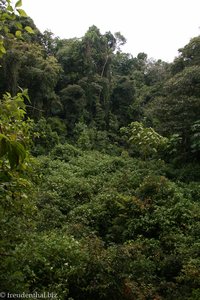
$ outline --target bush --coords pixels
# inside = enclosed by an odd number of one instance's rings
[[[44,118],[40,118],[40,120],[34,124],[32,131],[34,146],[32,150],[32,154],[37,156],[38,155],[44,155],[49,153],[59,142],[59,137],[56,131],[53,131],[50,125],[51,124],[48,124],[46,119]]]
[[[52,150],[50,154],[52,159],[59,159],[64,161],[67,162],[71,159],[80,155],[81,155],[81,151],[80,151],[72,145],[70,144],[65,143],[65,144],[61,145],[63,144],[56,145],[53,150]]]

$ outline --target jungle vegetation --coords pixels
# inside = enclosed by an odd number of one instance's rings
[[[0,0],[0,194],[0,261],[1,266],[0,283],[2,295],[15,294],[54,293],[58,299],[85,300],[200,300],[200,103],[200,36],[192,38],[179,52],[179,56],[170,64],[161,60],[149,59],[147,53],[140,53],[135,57],[121,50],[127,39],[120,33],[102,32],[93,24],[82,38],[60,39],[49,31],[41,33],[24,11],[20,0],[13,7],[10,0]]]

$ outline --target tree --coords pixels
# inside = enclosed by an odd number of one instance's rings
[[[85,94],[83,89],[78,85],[73,84],[75,85],[69,85],[65,88],[60,91],[61,102],[62,102],[64,110],[64,114],[63,116],[66,120],[68,132],[71,134],[76,122],[77,124],[84,114],[85,102]]]
[[[144,74],[145,76],[145,84],[149,86],[150,86],[161,83],[165,81],[169,75],[169,70],[168,72],[169,66],[169,64],[161,60],[148,59],[147,62]]]
[[[29,138],[28,133],[30,129],[29,122],[22,122],[25,114],[25,109],[24,98],[29,99],[27,93],[27,89],[21,93],[18,93],[15,97],[11,97],[9,93],[5,94],[3,98],[0,102],[0,116],[1,114],[0,121],[1,121],[0,126],[0,157],[6,158],[0,163],[6,166],[6,159],[8,159],[11,170],[23,164],[26,157],[26,147],[29,142]]]
[[[200,70],[199,66],[192,66],[184,69],[180,72],[175,75],[165,83],[164,90],[165,95],[156,98],[147,106],[145,114],[148,118],[152,120],[153,124],[158,131],[163,134],[169,136],[173,134],[179,134],[182,139],[182,152],[187,156],[189,156],[191,152],[191,143],[190,139],[191,133],[191,128],[195,122],[199,120],[200,110],[199,102],[200,102],[199,94],[200,88]]]
[[[199,47],[199,37],[191,39],[190,43],[180,50],[181,54],[179,58],[175,60],[171,67],[172,75],[165,82],[160,94],[147,105],[145,109],[145,114],[159,132],[167,136],[178,134],[181,139],[181,151],[185,159],[189,159],[194,158],[191,147],[192,139],[191,137],[193,124],[199,120],[200,110],[200,105],[199,107],[200,100],[199,96],[200,90],[200,84]]]
[[[5,292],[12,291],[17,287],[20,291],[26,288],[23,282],[23,274],[19,271],[19,267],[16,261],[16,257],[14,253],[17,245],[25,241],[34,229],[35,225],[33,216],[37,211],[34,198],[33,177],[33,165],[30,156],[29,151],[31,144],[30,130],[33,124],[30,119],[25,120],[25,109],[24,98],[28,98],[26,90],[13,97],[8,93],[4,94],[3,99],[0,100],[0,217],[0,236],[1,240],[0,247],[1,272],[0,277],[1,286]]]
[[[131,76],[132,73],[134,69],[134,60],[131,54],[127,53],[119,52],[119,51],[114,55],[113,60],[112,67],[112,71],[115,76],[117,75],[124,76]]]
[[[54,35],[51,31],[47,30],[46,30],[41,34],[40,34],[39,38],[41,45],[45,48],[46,54],[52,56],[56,54],[57,48],[59,42],[59,38],[54,36]]]
[[[200,65],[200,36],[198,36],[193,38],[192,38],[189,43],[179,50],[180,55],[176,58],[171,66],[171,71],[173,75],[174,75],[182,71],[183,71],[183,69],[187,67],[192,66]]]
[[[58,61],[62,67],[63,71],[60,78],[57,89],[61,90],[67,86],[65,85],[72,84],[77,84],[78,80],[79,80],[87,73],[88,67],[86,67],[84,59],[84,52],[82,43],[80,39],[74,38],[73,39],[69,39],[59,40],[57,46],[56,59],[57,57]]]
[[[115,37],[110,33],[112,32],[108,32],[103,35],[102,35],[97,27],[93,25],[89,29],[86,33],[82,40],[85,52],[86,61],[87,61],[88,68],[92,68],[95,73],[102,77],[110,77],[109,70],[110,72],[111,55],[113,51],[115,48],[116,41]]]
[[[122,127],[120,131],[127,136],[129,142],[135,147],[136,151],[138,151],[144,159],[149,158],[147,157],[152,157],[153,154],[157,154],[158,151],[163,148],[167,146],[167,138],[165,138],[160,135],[156,132],[155,132],[153,128],[145,128],[142,123],[137,122],[133,122],[127,127]]]
[[[10,269],[10,263],[15,261],[13,252],[17,244],[22,241],[32,226],[32,215],[34,208],[31,196],[27,202],[28,194],[31,191],[29,149],[30,145],[30,129],[32,124],[30,120],[24,120],[26,112],[26,107],[24,103],[25,98],[29,100],[27,89],[12,96],[9,92],[5,93],[0,101],[0,192],[0,211],[1,219],[0,223],[1,231],[1,238],[0,253],[2,273],[0,277],[1,286],[6,289],[12,286],[12,275],[17,280],[22,281],[21,273],[16,271],[15,267]],[[5,37],[14,39],[9,33],[9,28],[5,24],[7,20],[15,21],[15,16],[14,9],[11,5],[9,0],[0,2],[2,10],[0,12],[0,20],[3,25],[4,37],[0,36],[0,56],[5,55],[6,52],[4,46]],[[25,15],[24,11],[17,8],[21,6],[21,1],[17,1],[15,8],[20,15]],[[16,32],[16,36],[20,34]]]
[[[115,115],[116,115],[120,126],[123,126],[128,124],[132,120],[131,111],[131,106],[133,103],[135,99],[135,91],[134,82],[127,76],[116,76],[115,79],[113,90],[111,96],[111,112]]]
[[[45,56],[42,46],[36,44],[19,41],[13,41],[10,45],[5,56],[2,59],[2,68],[1,72],[2,76],[2,91],[7,90],[13,95],[15,95],[19,86],[22,88],[28,88],[32,109],[29,105],[29,114],[35,117],[43,111],[44,114],[49,115],[54,111],[54,107],[61,105],[59,101],[59,97],[55,94],[55,87],[58,81],[61,72],[61,68],[54,56]]]
[[[21,38],[23,30],[24,30],[29,33],[34,33],[31,27],[29,26],[25,26],[24,29],[20,21],[16,21],[17,16],[24,17],[28,17],[23,9],[21,9],[22,4],[21,0],[16,1],[14,8],[12,5],[11,0],[1,0],[0,3],[1,8],[0,13],[1,32],[0,33],[0,57],[1,57],[6,53],[5,44],[5,40],[9,39],[20,38]],[[13,23],[17,28],[17,29],[14,33],[14,34],[10,32],[10,27]]]

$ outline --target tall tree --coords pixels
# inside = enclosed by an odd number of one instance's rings
[[[38,115],[41,109],[45,114],[50,114],[57,102],[59,102],[59,98],[55,93],[55,88],[61,72],[61,68],[54,56],[45,56],[42,46],[34,43],[29,43],[21,41],[13,41],[10,45],[5,56],[2,58],[2,70],[1,68],[2,81],[1,86],[2,92],[6,89],[14,95],[17,91],[19,86],[22,88],[28,88],[31,101],[32,109],[29,109],[29,113],[34,116]]]
[[[199,120],[200,112],[200,65],[200,57],[198,49],[199,38],[195,38],[181,50],[182,53],[179,58],[175,60],[171,68],[172,70],[172,74],[171,78],[167,80],[164,86],[162,95],[156,98],[151,102],[146,111],[146,116],[151,118],[155,127],[162,133],[166,135],[175,134],[173,133],[179,134],[182,140],[182,151],[186,153],[188,158],[191,151],[191,129],[195,122]]]
[[[73,84],[75,85],[69,85],[65,88],[60,91],[60,95],[64,110],[63,115],[64,118],[66,119],[67,127],[69,135],[72,135],[75,124],[79,122],[81,118],[83,118],[84,114],[85,102],[85,94],[83,89],[78,85]]]

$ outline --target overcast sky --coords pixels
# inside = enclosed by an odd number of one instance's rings
[[[127,40],[127,44],[121,49],[125,52],[128,52],[135,56],[140,52],[146,52],[149,58],[161,59],[167,61],[173,61],[174,57],[178,55],[178,49],[186,45],[191,38],[200,34],[200,0],[23,0],[23,7],[27,13],[34,21],[37,27],[42,31],[49,29],[57,36],[63,38],[82,37],[91,25],[96,25],[100,30],[102,34],[109,30],[113,33],[119,31],[124,35]]]

